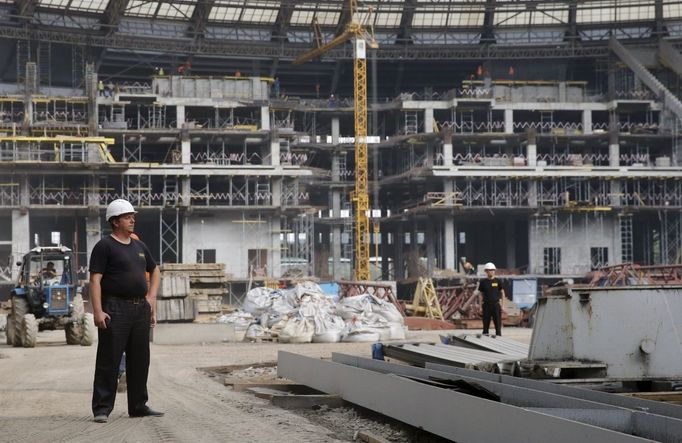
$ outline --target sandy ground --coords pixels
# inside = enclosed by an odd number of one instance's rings
[[[96,347],[65,346],[63,331],[43,331],[38,334],[38,345],[35,349],[13,348],[5,345],[4,332],[0,334],[0,442],[110,441],[115,442],[323,442],[349,441],[346,437],[339,439],[333,430],[298,414],[271,406],[267,401],[223,386],[196,368],[275,362],[278,349],[283,349],[311,356],[330,357],[333,351],[365,356],[371,356],[371,343],[312,344],[236,343],[173,346],[152,344],[152,361],[149,380],[150,407],[167,412],[163,418],[128,418],[125,394],[120,394],[108,424],[93,423],[90,406]],[[443,331],[415,331],[408,334],[408,341],[435,342]],[[528,343],[532,331],[525,329],[505,328],[505,336]]]

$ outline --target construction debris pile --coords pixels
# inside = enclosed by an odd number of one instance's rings
[[[246,329],[245,340],[268,340],[275,339],[284,343],[305,343],[314,342],[327,343],[343,341],[348,342],[375,342],[380,340],[405,339],[405,329],[402,315],[394,305],[369,294],[346,297],[337,303],[329,296],[324,294],[318,284],[311,282],[304,282],[291,289],[274,289],[263,287],[251,289],[247,294],[241,310],[218,318],[218,322],[235,324],[235,329]]]

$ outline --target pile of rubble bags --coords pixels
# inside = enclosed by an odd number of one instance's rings
[[[394,305],[368,294],[344,298],[336,304],[330,296],[325,294],[317,284],[312,282],[304,282],[291,289],[273,289],[262,287],[254,288],[247,293],[241,310],[218,318],[219,322],[235,324],[235,330],[246,329],[245,340],[277,339],[284,343],[290,343],[372,342],[405,338],[405,328],[402,315]]]

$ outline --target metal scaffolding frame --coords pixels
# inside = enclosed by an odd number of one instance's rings
[[[679,211],[671,211],[665,210],[660,214],[661,226],[660,240],[661,246],[661,262],[664,264],[680,264],[682,257],[682,213]]]
[[[283,270],[285,266],[304,270],[306,276],[314,275],[314,262],[315,239],[314,224],[315,214],[311,213],[304,213],[291,217],[281,217],[281,259]]]
[[[159,231],[160,235],[159,240],[159,250],[160,264],[167,263],[181,263],[180,228],[180,223],[179,208],[174,209],[163,209],[159,211]]]
[[[634,258],[633,250],[634,246],[633,239],[633,215],[630,213],[618,213],[621,248],[621,263],[632,263]]]

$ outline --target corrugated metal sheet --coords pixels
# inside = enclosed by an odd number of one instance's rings
[[[451,345],[473,348],[521,358],[527,358],[529,351],[529,345],[508,338],[497,336],[487,336],[479,334],[466,334],[457,336],[454,335],[448,337]]]

